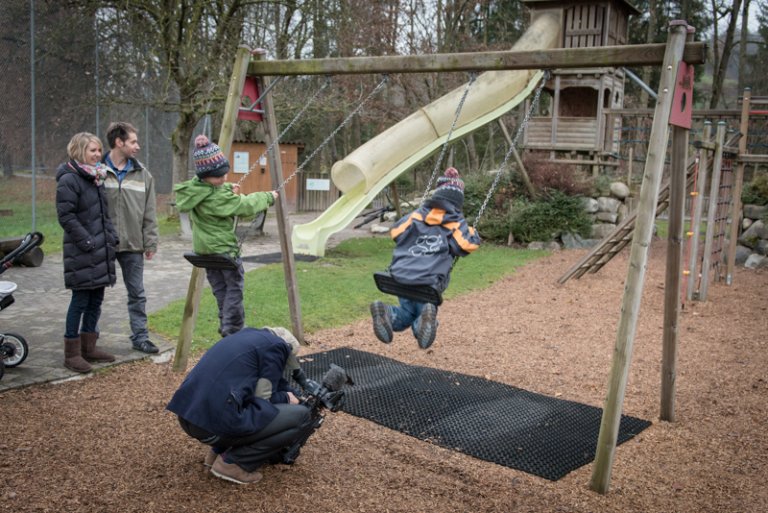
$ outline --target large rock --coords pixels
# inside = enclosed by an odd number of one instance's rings
[[[606,212],[617,213],[618,209],[622,202],[614,198],[606,197],[599,197],[597,201],[598,201],[598,207],[600,212]]]
[[[743,265],[752,254],[752,249],[741,245],[737,245],[735,255],[735,265]],[[727,258],[727,252],[723,251],[723,262],[726,262]]]
[[[390,229],[388,226],[385,226],[377,224],[374,224],[370,226],[370,232],[374,234],[384,234],[389,233]]]
[[[585,213],[592,214],[598,212],[599,208],[597,199],[591,198],[583,198],[584,207]]]
[[[739,244],[753,248],[755,247],[758,241],[768,239],[768,229],[762,221],[755,221],[749,228],[742,233],[738,240]]]
[[[630,192],[629,187],[625,184],[621,182],[612,182],[610,185],[610,191],[612,195],[621,200],[623,200],[629,196]]]
[[[604,212],[598,212],[597,216],[597,220],[606,223],[616,224],[618,217],[618,213]]]
[[[611,224],[599,223],[592,226],[591,238],[602,239],[611,234],[615,230],[616,226]]]
[[[768,214],[768,205],[764,206],[753,205],[751,204],[746,204],[743,208],[743,214],[745,218],[753,219],[754,220],[761,219]]]
[[[753,269],[757,269],[768,268],[768,257],[754,253],[749,256],[744,264],[745,268]]]
[[[560,245],[555,241],[534,241],[527,244],[527,249],[532,250],[545,250],[555,252],[561,249]]]
[[[560,235],[563,246],[567,249],[581,249],[590,248],[596,245],[600,241],[596,239],[583,239],[580,235],[573,233],[564,233]]]

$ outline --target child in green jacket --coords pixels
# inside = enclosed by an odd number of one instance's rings
[[[227,255],[234,260],[236,269],[206,269],[206,275],[218,305],[220,326],[218,331],[223,337],[240,331],[244,325],[243,291],[244,285],[244,270],[240,256],[240,249],[235,231],[235,217],[240,216],[251,216],[263,211],[274,203],[278,195],[277,191],[262,192],[240,195],[239,185],[224,182],[231,165],[217,144],[209,141],[205,135],[199,135],[195,140],[194,158],[197,177],[174,186],[176,205],[180,212],[189,212],[192,223],[193,249],[199,255]]]

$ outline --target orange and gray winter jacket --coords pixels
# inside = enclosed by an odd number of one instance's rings
[[[396,244],[389,270],[394,279],[402,283],[409,284],[429,285],[442,292],[448,287],[454,257],[467,255],[478,248],[481,240],[475,229],[469,226],[460,211],[448,201],[433,198],[410,214],[400,219],[390,231],[391,237],[395,240]]]

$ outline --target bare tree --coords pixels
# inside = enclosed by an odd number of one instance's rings
[[[133,80],[118,83],[113,81],[110,93],[113,101],[125,101],[139,104],[150,102],[154,107],[178,113],[178,120],[171,136],[173,155],[173,184],[186,179],[189,159],[189,145],[195,126],[203,116],[219,109],[225,98],[235,52],[240,42],[247,10],[265,2],[253,0],[219,0],[215,2],[147,0],[78,0],[98,9],[105,67],[126,77],[133,75]],[[139,64],[151,69],[157,77],[157,85],[150,99],[140,85]]]
[[[741,19],[741,28],[739,42],[739,51],[738,56],[739,60],[738,64],[738,89],[739,93],[744,90],[745,85],[747,65],[748,65],[747,53],[747,49],[749,42],[749,13],[751,0],[743,0],[743,3]]]
[[[734,43],[738,15],[741,8],[742,0],[732,0],[732,5],[729,7],[724,4],[718,5],[716,0],[712,0],[712,5],[715,22],[715,39],[714,43],[715,61],[711,98],[709,107],[713,109],[717,107],[721,99],[727,69]],[[726,18],[728,16],[728,23],[725,36],[722,42],[722,53],[718,55],[718,49],[719,43],[718,39],[717,20]]]

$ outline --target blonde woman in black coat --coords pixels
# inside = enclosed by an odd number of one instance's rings
[[[92,368],[89,362],[114,362],[114,356],[96,347],[98,336],[97,327],[106,286],[112,286],[116,283],[115,262],[115,250],[118,242],[116,232],[109,218],[103,184],[107,168],[101,163],[102,145],[98,137],[90,133],[82,132],[73,136],[67,147],[69,161],[59,166],[56,173],[57,187],[56,202],[58,221],[64,230],[63,245],[64,285],[73,292],[67,314],[64,339],[65,345],[64,367],[79,373],[88,373]]]

